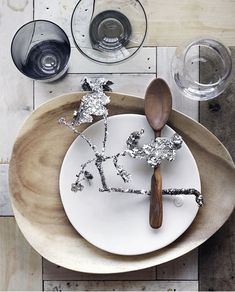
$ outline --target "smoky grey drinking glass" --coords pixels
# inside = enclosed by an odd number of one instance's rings
[[[126,60],[135,54],[141,47],[145,39],[147,31],[147,17],[144,8],[138,0],[117,0],[113,1],[109,0],[101,0],[97,1],[91,0],[80,0],[77,4],[73,12],[71,20],[71,28],[72,34],[75,44],[80,52],[85,56],[94,61],[105,64],[114,64]]]
[[[214,98],[218,96],[226,89],[229,84],[232,70],[232,61],[230,52],[228,48],[218,41],[209,38],[207,39],[198,39],[184,47],[178,47],[174,56],[171,67],[173,79],[180,90],[185,96],[194,100],[201,101]]]
[[[52,22],[44,20],[36,20],[25,24],[18,30],[13,38],[11,46],[11,54],[14,63],[21,73],[35,80],[51,82],[61,77],[66,73],[71,50],[69,39],[66,34],[59,26]]]

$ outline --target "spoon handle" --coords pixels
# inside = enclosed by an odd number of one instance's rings
[[[162,179],[160,171],[160,166],[154,168],[154,172],[152,176],[151,182],[151,186],[150,207],[150,211],[149,216],[150,226],[155,229],[160,228],[162,224],[163,215],[162,196]],[[162,132],[159,131],[155,132],[155,137],[160,137],[161,133]]]
[[[150,222],[150,226],[155,229],[160,228],[162,224],[163,211],[162,202],[162,179],[160,171],[160,167],[156,167],[154,170],[154,173],[151,180],[151,187],[150,206],[150,219],[149,217]]]

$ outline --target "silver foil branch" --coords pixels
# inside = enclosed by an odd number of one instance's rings
[[[143,160],[152,167],[159,166],[163,160],[172,161],[175,159],[177,150],[181,148],[183,140],[178,134],[174,134],[171,138],[157,138],[149,143],[142,146],[139,145],[139,141],[144,133],[144,130],[136,131],[130,134],[126,142],[127,148],[122,152],[109,156],[105,154],[107,140],[108,138],[108,120],[107,122],[108,111],[106,107],[110,101],[110,97],[105,94],[104,90],[111,91],[109,86],[113,83],[102,78],[91,79],[85,78],[82,81],[82,86],[84,90],[89,90],[89,92],[82,97],[79,106],[74,112],[72,119],[68,121],[63,117],[59,119],[59,123],[65,125],[75,133],[85,140],[94,153],[94,157],[82,164],[80,171],[76,176],[76,180],[71,186],[71,190],[75,192],[82,191],[84,187],[83,183],[86,181],[91,185],[93,176],[93,175],[85,169],[90,163],[94,163],[98,170],[102,187],[98,190],[109,192],[130,193],[146,195],[150,195],[150,191],[138,189],[122,188],[110,187],[107,182],[103,167],[103,163],[111,159],[118,174],[126,184],[131,181],[131,174],[123,168],[123,166],[118,163],[118,159],[121,157],[129,156],[135,159],[139,159]],[[102,143],[102,149],[99,150],[96,145],[94,145],[90,139],[76,129],[76,127],[84,123],[91,123],[93,120],[93,116],[98,116],[102,117],[104,125],[104,133]],[[168,189],[163,191],[163,195],[176,195],[180,194],[189,195],[194,195],[199,206],[203,203],[201,194],[194,189]]]
[[[193,188],[186,188],[188,189],[183,188],[177,189],[179,188],[173,188],[169,189],[163,189],[162,191],[162,195],[169,195],[173,196],[182,195],[193,195],[195,196],[195,200],[199,207],[203,206],[204,203],[203,198],[203,197],[200,192]],[[106,191],[110,192],[127,193],[131,193],[139,195],[151,195],[151,192],[146,190],[135,189],[115,188],[110,188],[105,190],[103,189],[98,189],[103,192]]]

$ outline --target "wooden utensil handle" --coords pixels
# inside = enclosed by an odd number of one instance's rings
[[[162,179],[160,171],[160,166],[154,168],[154,172],[151,181],[151,188],[150,205],[150,209],[149,218],[150,226],[155,229],[160,228],[162,224],[163,215],[162,196]],[[155,131],[155,138],[160,137],[161,135],[161,130],[157,131]]]
[[[154,170],[154,173],[151,180],[151,187],[150,206],[150,211],[149,216],[150,226],[155,229],[160,228],[162,224],[163,213],[162,198],[162,179],[160,171],[160,167],[156,167]]]

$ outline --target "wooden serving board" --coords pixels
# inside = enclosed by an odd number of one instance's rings
[[[120,256],[105,252],[93,246],[80,236],[67,219],[61,201],[59,191],[59,179],[60,169],[66,152],[76,136],[65,127],[58,124],[58,120],[62,115],[66,118],[71,118],[73,111],[78,107],[81,96],[85,93],[74,93],[55,98],[44,104],[31,114],[25,122],[18,135],[13,150],[9,168],[9,182],[12,204],[16,220],[25,237],[35,250],[48,260],[56,264],[76,271],[94,273],[114,273],[131,271],[145,268],[163,263],[185,254],[203,243],[223,225],[233,210],[235,203],[234,191],[235,187],[235,168],[229,153],[216,137],[205,128],[188,117],[173,110],[169,123],[183,138],[195,157],[200,173],[202,185],[202,190],[205,200],[205,206],[201,208],[193,223],[187,231],[172,244],[158,251],[138,256]],[[111,99],[109,106],[109,115],[131,113],[144,114],[143,105],[143,100],[139,98],[116,93],[110,93]],[[80,126],[81,131],[91,124]]]

